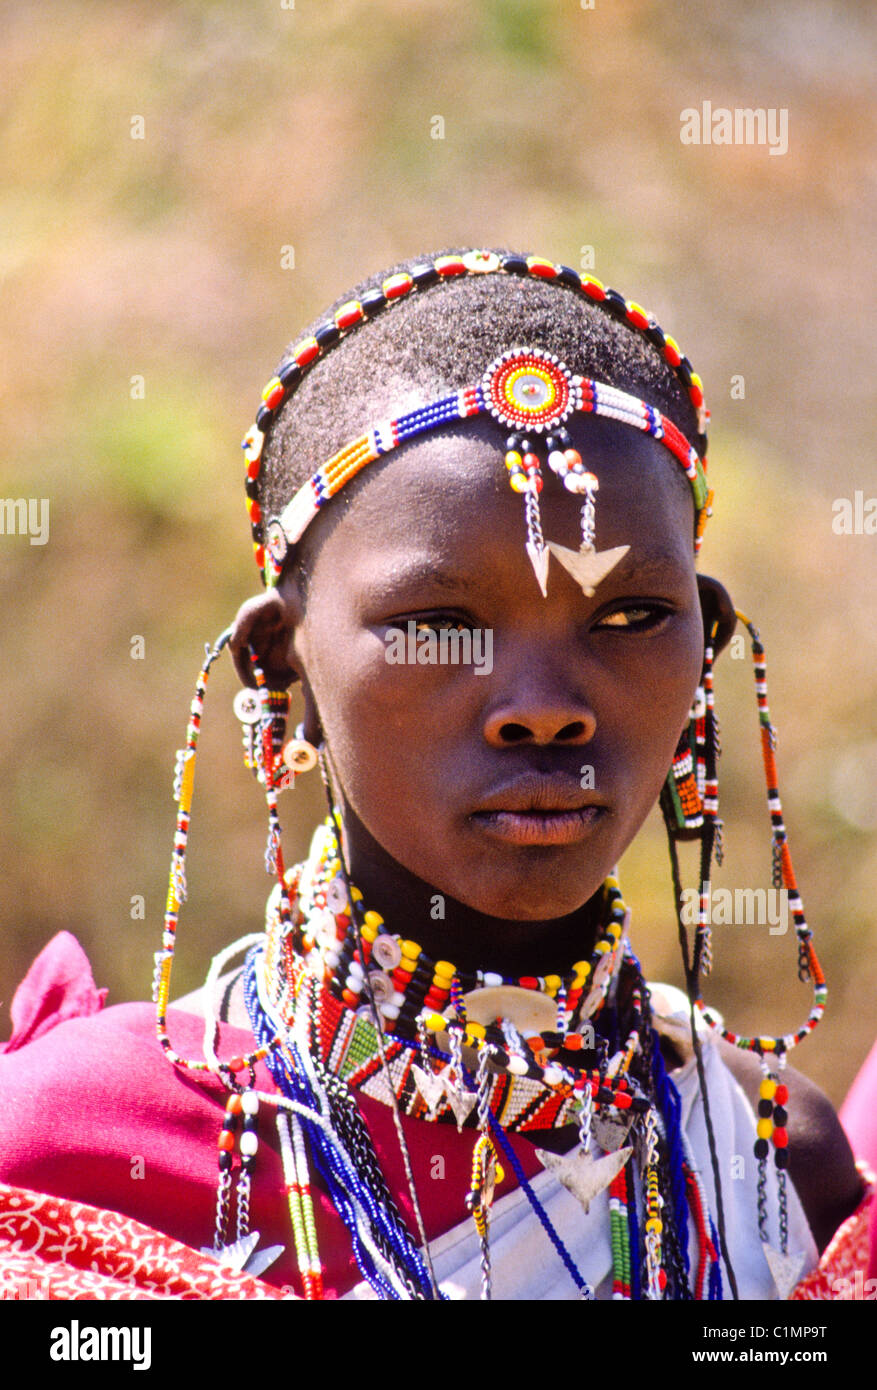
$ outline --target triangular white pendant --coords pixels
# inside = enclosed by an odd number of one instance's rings
[[[435,1111],[444,1094],[445,1086],[442,1073],[429,1072],[414,1064],[412,1070],[418,1090],[429,1109],[431,1113]]]
[[[617,1151],[625,1144],[634,1119],[630,1112],[619,1112],[617,1118],[611,1119],[604,1115],[594,1115],[591,1122],[591,1134],[598,1146],[606,1153],[613,1153]]]
[[[532,564],[543,597],[547,597],[547,580],[550,557],[549,550],[545,545],[541,547],[531,541],[527,541],[525,547]]]
[[[626,545],[599,552],[592,547],[572,550],[553,542],[548,542],[547,549],[551,551],[581,588],[586,596],[593,596],[596,587],[619,562],[628,551],[630,547]]]
[[[445,1097],[460,1130],[476,1102],[476,1093],[463,1090],[453,1081],[451,1074],[451,1063],[447,1063],[438,1073],[431,1073],[416,1065],[412,1065],[412,1069],[418,1089],[429,1108],[430,1112],[434,1114],[443,1097]]]
[[[226,1245],[218,1251],[211,1247],[202,1247],[200,1253],[214,1258],[223,1266],[236,1272],[246,1273],[258,1278],[283,1252],[285,1247],[281,1245],[267,1247],[259,1252],[256,1248],[261,1234],[257,1231],[250,1231],[248,1235]]]
[[[447,1063],[438,1075],[443,1081],[448,1103],[456,1119],[458,1130],[462,1130],[463,1124],[474,1106],[477,1098],[475,1093],[461,1089],[451,1078],[451,1064]]]
[[[786,1301],[798,1282],[805,1258],[803,1253],[783,1254],[764,1241],[762,1248],[781,1301]]]
[[[633,1150],[629,1146],[598,1158],[579,1147],[564,1156],[537,1149],[537,1156],[544,1167],[552,1171],[560,1183],[579,1201],[586,1212],[591,1201],[610,1184],[627,1162]]]

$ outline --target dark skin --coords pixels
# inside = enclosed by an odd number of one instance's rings
[[[706,620],[721,647],[733,631],[733,607],[725,590],[693,570],[693,501],[683,473],[658,443],[614,422],[591,418],[573,422],[575,444],[598,477],[597,547],[631,546],[625,557],[588,598],[553,557],[544,599],[525,553],[523,504],[506,483],[501,438],[492,422],[476,421],[413,442],[368,469],[309,527],[297,554],[309,573],[306,601],[294,570],[273,590],[245,603],[236,620],[232,648],[241,678],[251,684],[247,645],[257,650],[270,683],[302,681],[308,738],[328,749],[351,877],[392,930],[417,940],[430,956],[510,974],[562,972],[590,953],[597,927],[596,894],[656,801],[700,677]],[[820,1249],[856,1204],[862,1187],[846,1140],[828,1100],[803,1077],[789,1072],[792,1175]],[[490,629],[493,636],[493,670],[480,676],[472,666],[388,664],[386,632],[412,620],[432,628]],[[549,474],[540,500],[544,537],[575,550],[580,540],[578,502]],[[729,1047],[725,1059],[751,1099],[757,1096],[758,1060]],[[443,898],[443,918],[433,910],[437,893]]]

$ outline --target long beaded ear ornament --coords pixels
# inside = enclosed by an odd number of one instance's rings
[[[699,903],[694,955],[698,970],[708,976],[712,965],[709,901],[708,897],[712,858],[720,865],[723,861],[722,825],[718,813],[718,791],[717,762],[720,750],[718,721],[715,713],[713,678],[715,628],[706,641],[701,679],[661,794],[660,803],[670,840],[699,840],[701,848]]]
[[[249,1053],[222,1061],[217,1057],[218,1019],[207,1020],[204,1038],[205,1061],[185,1058],[170,1043],[167,1018],[178,914],[186,895],[185,866],[197,747],[210,669],[231,639],[228,628],[208,651],[198,677],[183,749],[178,753],[174,789],[178,811],[161,950],[156,953],[153,991],[158,1039],[168,1061],[191,1075],[217,1075],[230,1091],[219,1139],[219,1182],[213,1247],[203,1248],[226,1265],[258,1275],[281,1253],[281,1246],[258,1251],[259,1233],[249,1231],[250,1174],[258,1145],[256,1132],[258,1101],[275,1105],[296,1253],[306,1299],[322,1297],[322,1279],[310,1187],[308,1150],[351,1234],[357,1254],[380,1294],[395,1298],[441,1298],[426,1248],[426,1262],[409,1236],[382,1177],[350,1094],[316,1059],[306,1064],[282,1017],[269,1017],[255,1005],[251,968],[262,934],[246,937],[213,959],[204,992],[212,998],[222,969],[242,950],[248,951],[244,977],[245,997],[250,1017],[256,1017],[256,1046]],[[235,708],[252,733],[244,738],[249,762],[264,787],[269,814],[269,847],[265,865],[278,879],[278,917],[287,946],[293,930],[276,801],[285,774],[314,764],[317,752],[300,736],[283,744],[282,755],[276,753],[285,720],[283,698],[272,698],[253,650],[250,654],[256,688],[242,693]],[[265,1060],[279,1089],[277,1094],[255,1094],[255,1064]],[[426,1246],[419,1206],[408,1162],[409,1196]],[[233,1232],[229,1220],[236,1175],[237,1223]],[[283,1087],[289,1066],[295,1083],[289,1096]],[[358,1171],[364,1156],[370,1167],[367,1179]],[[233,1165],[236,1147],[241,1161]]]
[[[681,742],[661,800],[668,828],[680,939],[692,1013],[692,1033],[699,1070],[703,1068],[694,1020],[695,1008],[710,1028],[733,1046],[757,1055],[763,1075],[759,1096],[754,1154],[758,1169],[757,1199],[759,1233],[766,1260],[781,1299],[786,1299],[797,1281],[805,1257],[789,1250],[787,1171],[789,1166],[788,1089],[781,1078],[790,1051],[812,1032],[824,1016],[827,996],[826,982],[805,916],[795,877],[779,795],[775,754],[776,736],[767,702],[765,650],[754,624],[739,610],[736,616],[750,634],[759,718],[761,743],[771,827],[773,889],[784,892],[794,920],[800,981],[813,983],[813,1003],[806,1021],[795,1031],[782,1035],[744,1036],[731,1032],[703,1001],[699,976],[708,972],[710,961],[709,924],[710,864],[719,824],[715,762],[718,749],[717,727],[713,705],[712,667],[714,628],[706,649],[702,698],[693,712],[693,744],[686,750]],[[693,956],[689,955],[676,843],[677,838],[701,838],[700,904]],[[767,1165],[772,1147],[776,1174],[779,1248],[772,1244],[768,1228]]]

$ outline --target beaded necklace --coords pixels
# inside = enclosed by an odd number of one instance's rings
[[[581,1106],[581,1095],[587,1087],[595,1104],[640,1112],[647,1104],[627,1079],[642,1023],[641,998],[637,990],[633,996],[634,1025],[608,1076],[593,1025],[570,1022],[597,1016],[625,955],[624,934],[626,911],[615,879],[604,885],[609,915],[589,961],[578,962],[567,977],[509,979],[486,972],[450,976],[443,1000],[417,991],[400,1005],[390,1001],[380,967],[357,975],[358,992],[340,984],[336,948],[352,937],[349,903],[338,901],[343,887],[335,875],[337,844],[327,826],[307,898],[297,897],[292,915],[303,951],[298,955],[283,920],[276,889],[269,906],[262,968],[265,992],[281,1025],[292,1026],[303,1008],[310,1010],[310,1034],[324,1064],[351,1088],[387,1102],[389,1081],[404,1112],[413,1116],[474,1126],[474,1113],[461,1116],[451,1079],[431,1086],[430,1058],[452,1063],[460,1052],[455,1074],[474,1073],[479,1052],[488,1047],[497,1069],[490,1082],[491,1113],[509,1131],[537,1130],[569,1123]],[[505,1003],[527,1017],[533,1005],[545,1005],[556,1014],[557,1029],[520,1031],[508,1018],[483,1024],[467,1016],[482,1001],[492,1008]],[[385,1051],[388,1071],[382,1067],[373,1015],[364,1000],[375,976],[379,982],[374,997],[384,999]],[[367,965],[387,940],[398,946],[398,939],[379,932],[380,918],[367,911],[363,931]],[[336,933],[326,949],[327,925],[322,918],[327,892],[339,910],[333,915]],[[291,872],[288,885],[290,897],[295,896],[299,874]],[[435,978],[435,964],[424,961],[423,979]],[[418,999],[427,1001],[420,1014],[415,1014]],[[592,978],[592,989],[585,996],[583,983]],[[350,963],[357,964],[358,948],[352,948]],[[445,1013],[435,1011],[444,1001]]]
[[[594,1297],[520,1170],[504,1133],[530,1133],[578,1122],[586,1160],[589,1153],[592,1123],[608,1156],[592,1166],[608,1165],[598,1178],[569,1174],[569,1160],[539,1152],[545,1165],[560,1168],[560,1180],[584,1202],[610,1182],[614,1297],[663,1297],[668,1283],[664,1241],[664,1207],[671,1203],[665,1120],[656,1109],[651,1084],[635,1078],[631,1066],[638,1054],[651,1066],[651,1043],[640,989],[632,989],[630,1003],[631,1022],[625,1045],[609,1059],[607,1044],[584,1019],[599,1018],[626,962],[638,968],[624,935],[628,916],[615,878],[604,884],[604,923],[589,961],[578,962],[566,976],[514,980],[484,972],[460,975],[451,965],[444,1014],[435,1013],[436,998],[426,1001],[436,975],[435,963],[423,961],[429,986],[413,995],[425,1005],[405,1034],[409,1012],[381,989],[375,992],[393,1012],[381,1014],[381,1050],[369,997],[371,975],[391,965],[388,941],[400,947],[377,914],[364,911],[358,890],[340,875],[337,843],[330,820],[315,839],[309,862],[286,875],[286,892],[272,895],[264,944],[248,959],[248,1001],[256,1037],[280,1036],[281,1043],[267,1061],[277,1079],[303,1068],[302,1048],[325,1074],[339,1078],[348,1094],[357,1090],[387,1104],[394,1100],[410,1116],[478,1130],[468,1201],[482,1248],[482,1297],[490,1297],[489,1211],[496,1181],[501,1177],[494,1137],[515,1169],[520,1184],[584,1298]],[[524,1035],[506,1018],[472,1028],[465,1001],[490,992],[492,1000],[549,999],[554,1010],[560,1001],[558,1032]],[[685,1242],[670,1228],[676,1297],[687,1297],[686,1171],[679,1174],[684,1206],[678,1218]],[[359,914],[365,968],[351,989],[349,964],[357,959],[357,947],[349,955],[342,985],[341,954]],[[634,1181],[627,1171],[633,1147],[623,1148],[632,1126],[641,1168],[642,1247]],[[695,1226],[702,1243],[698,1266],[712,1270],[718,1257],[703,1218]],[[423,960],[424,952],[405,942],[408,959]],[[711,1277],[709,1297],[721,1286]]]
[[[445,1033],[449,1019],[463,1026],[463,1043],[476,1049],[486,1041],[504,1047],[504,1034],[493,1021],[484,1022],[494,1005],[515,1006],[522,1019],[521,1035],[533,1060],[509,1066],[513,1074],[541,1078],[544,1068],[537,1059],[557,1050],[579,1051],[586,1040],[577,1025],[599,1012],[622,959],[628,915],[616,877],[608,877],[603,886],[603,922],[589,959],[577,961],[565,975],[511,977],[490,971],[462,971],[446,960],[431,961],[417,943],[386,931],[381,915],[373,911],[363,912],[360,947],[332,823],[328,821],[316,840],[307,874],[300,883],[294,874],[287,875],[287,896],[298,890],[296,913],[285,911],[279,886],[269,902],[265,968],[275,971],[285,951],[286,989],[290,989],[290,962],[295,958],[285,940],[291,936],[304,966],[324,984],[334,999],[370,1018],[371,1010],[363,1008],[367,989],[385,1026],[400,1036],[415,1039],[420,1021],[433,1034]],[[361,893],[351,885],[353,900],[361,903]]]

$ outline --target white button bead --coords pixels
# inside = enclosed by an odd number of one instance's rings
[[[402,957],[401,947],[395,938],[383,932],[375,938],[372,948],[372,957],[384,970],[392,970],[398,966]]]
[[[326,887],[326,899],[328,908],[334,913],[341,913],[348,911],[348,900],[346,890],[342,880],[336,878]]]

